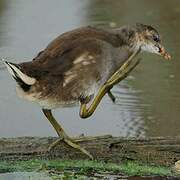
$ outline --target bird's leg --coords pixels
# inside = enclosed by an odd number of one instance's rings
[[[55,129],[57,133],[60,138],[60,139],[57,140],[50,145],[48,149],[49,151],[53,148],[61,141],[63,141],[70,146],[74,148],[79,150],[85,154],[91,159],[93,159],[93,156],[86,150],[79,145],[74,142],[73,141],[65,132],[63,129],[53,116],[51,110],[46,109],[42,109],[43,112],[46,117],[54,128]]]
[[[70,138],[68,136],[60,125],[56,120],[52,114],[51,110],[47,109],[42,109],[43,112],[46,117],[49,121],[56,131],[59,137],[64,138]]]
[[[133,58],[138,54],[140,50],[138,51],[133,53],[123,65],[109,78],[105,84],[106,84],[111,87],[112,86],[118,83],[128,75],[132,70],[133,69],[138,65],[141,59],[140,58],[136,60],[136,59],[134,60]]]
[[[116,84],[126,77],[133,68],[139,64],[140,60],[140,59],[135,60],[137,61],[132,61],[133,57],[137,55],[136,54],[140,51],[136,51],[138,52],[133,53],[125,63],[118,69],[104,85],[99,89],[98,93],[95,97],[93,101],[89,107],[87,107],[87,103],[89,102],[91,98],[89,96],[85,97],[80,97],[80,103],[81,103],[80,107],[80,111],[79,113],[81,118],[87,118],[91,116],[94,112],[99,104],[101,100],[104,96],[106,93],[110,92],[111,88]]]
[[[110,89],[108,92],[109,99],[110,98],[111,99],[114,104],[116,100],[116,99],[114,95],[112,93]]]
[[[134,62],[130,62],[132,63],[131,65],[129,61],[133,58],[131,57],[128,62],[124,63],[123,66],[124,67],[122,67],[111,76],[111,77],[106,83],[107,85],[112,86],[118,83],[119,82],[129,74],[133,68],[139,64],[140,60],[139,58],[138,60]],[[109,97],[112,101],[114,104],[116,99],[115,97],[112,93],[110,89],[109,89],[108,93],[107,91]]]
[[[88,100],[91,98],[88,96],[84,97],[80,97],[80,110],[79,114],[81,118],[87,118],[91,116],[93,114],[101,100],[104,96],[111,88],[109,88],[106,84],[104,85],[99,89],[98,93],[93,100],[93,101],[89,107],[87,107]]]
[[[127,68],[123,70],[125,71],[119,72],[115,75],[112,77],[106,82],[107,86],[111,86],[110,87],[116,84],[126,77],[128,76],[128,75],[132,70],[133,69],[138,65],[141,59],[138,59],[132,63],[131,66],[130,66]]]

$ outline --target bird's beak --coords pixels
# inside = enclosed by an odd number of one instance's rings
[[[159,49],[159,54],[167,60],[170,60],[171,59],[171,55],[164,50],[166,49],[162,46],[160,46]]]

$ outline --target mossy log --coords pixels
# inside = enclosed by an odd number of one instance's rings
[[[107,135],[108,136],[94,137],[91,140],[79,142],[80,145],[85,148],[98,160],[106,162],[110,162],[119,163],[129,161],[133,161],[151,164],[158,165],[164,165],[168,166],[173,164],[180,159],[180,137],[166,137],[146,138],[142,138],[138,139],[134,138],[126,138],[114,137]],[[49,152],[47,151],[48,147],[51,143],[58,138],[52,137],[21,137],[17,138],[0,138],[0,160],[27,160],[36,158],[43,159],[75,159],[79,160],[88,158],[78,150],[74,150],[63,142],[60,142],[54,149]],[[81,139],[86,138],[85,136]]]

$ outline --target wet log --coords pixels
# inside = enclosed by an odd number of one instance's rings
[[[133,161],[145,163],[157,165],[163,165],[168,166],[173,164],[180,159],[180,137],[167,137],[145,138],[138,138],[140,139],[132,138],[126,138],[114,137],[107,135],[108,136],[94,137],[90,140],[86,141],[84,136],[80,139],[82,140],[79,144],[86,149],[98,160],[106,162],[111,162],[118,163],[130,161]],[[27,160],[36,158],[41,159],[74,159],[78,160],[83,159],[87,159],[88,157],[77,150],[75,150],[70,147],[63,142],[61,142],[53,149],[49,152],[47,151],[48,147],[51,143],[58,138],[52,137],[20,137],[18,138],[0,138],[0,160]]]

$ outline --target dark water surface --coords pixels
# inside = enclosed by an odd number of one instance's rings
[[[175,136],[180,134],[180,83],[179,79],[180,73],[180,63],[179,59],[180,51],[180,0],[175,0],[171,1],[167,0],[153,0],[149,1],[139,0],[123,0],[119,1],[115,0],[60,0],[55,0],[51,1],[47,0],[0,0],[0,57],[4,57],[13,62],[27,61],[30,60],[53,39],[60,34],[64,32],[80,26],[89,24],[105,26],[109,25],[115,25],[120,26],[124,24],[131,24],[136,22],[140,22],[153,25],[157,28],[162,36],[164,46],[169,50],[173,57],[173,61],[166,61],[155,55],[149,54],[145,54],[140,55],[143,59],[141,63],[133,72],[130,77],[125,80],[113,89],[113,91],[118,99],[115,105],[106,96],[93,116],[86,120],[80,119],[78,113],[80,108],[76,107],[59,109],[54,112],[56,116],[70,135],[81,135],[79,134],[92,135],[111,134],[117,136]],[[20,99],[16,96],[15,89],[15,83],[0,63],[0,137],[25,136],[54,136],[55,132],[40,111],[40,107],[36,105]]]

